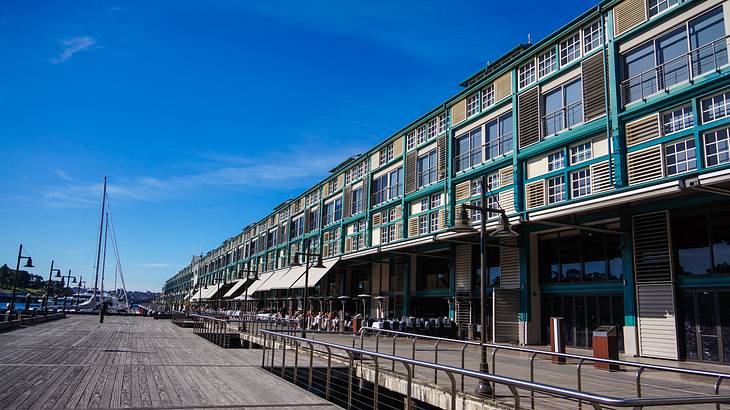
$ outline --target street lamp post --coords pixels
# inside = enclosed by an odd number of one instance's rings
[[[299,260],[299,256],[305,256],[305,274],[303,309],[303,317],[304,323],[302,327],[302,338],[306,338],[307,316],[308,312],[307,308],[308,300],[308,292],[309,276],[310,262],[312,258],[317,258],[317,263],[310,267],[317,268],[325,268],[322,262],[322,257],[321,253],[299,252],[295,252],[294,260],[290,266],[301,266]],[[308,251],[309,245],[309,240],[308,238],[303,241],[303,248]]]
[[[61,276],[60,272],[57,273],[56,277],[61,279],[66,278],[65,282],[63,282],[63,286],[64,288],[70,283],[76,283],[76,277],[71,275],[71,271],[69,268],[68,274],[65,276]],[[66,313],[66,297],[64,294],[63,308],[63,312]],[[73,278],[73,282],[69,282],[69,281],[72,277]],[[103,299],[103,294],[102,297]]]
[[[80,276],[77,289],[76,302],[76,309],[77,313],[79,309],[79,305],[80,291],[83,283],[84,286],[86,283],[86,281],[83,281],[83,277],[81,274]]]
[[[60,273],[60,269],[54,268],[54,260],[52,260],[50,269],[49,273],[48,286],[47,295],[44,308],[45,313],[47,314],[48,310],[48,301],[50,297],[52,289],[52,276],[54,272],[61,274]]]
[[[12,320],[13,311],[16,298],[17,286],[18,277],[19,273],[20,263],[22,259],[26,259],[27,261],[24,267],[33,268],[32,259],[31,257],[22,256],[23,250],[23,246],[24,245],[20,244],[17,261],[14,279],[11,303],[8,309],[8,319]]]
[[[458,232],[475,232],[474,228],[471,227],[467,212],[467,209],[480,212],[480,310],[480,371],[486,374],[489,370],[487,361],[486,334],[486,319],[487,309],[486,305],[487,283],[487,236],[491,236],[500,239],[516,237],[518,234],[511,229],[506,213],[502,208],[491,208],[486,206],[486,191],[488,188],[486,175],[481,176],[481,205],[462,204],[462,209],[459,218],[451,229],[451,231]],[[478,396],[485,397],[490,396],[494,393],[491,384],[481,378],[475,392]],[[488,213],[499,213],[499,224],[496,230],[489,235],[486,232],[486,221]]]
[[[250,280],[250,274],[253,273],[254,275],[254,281],[258,279],[258,275],[256,269],[251,270],[251,263],[249,260],[248,268],[241,270],[240,273],[245,273],[246,275],[246,281]],[[248,289],[250,286],[249,284],[245,289],[245,293],[244,310],[246,311],[251,310],[248,308],[249,302],[248,297],[249,299]]]

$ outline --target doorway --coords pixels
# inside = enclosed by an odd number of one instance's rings
[[[730,363],[730,291],[690,290],[681,292],[680,305],[682,317],[680,323],[684,330],[680,332],[682,337],[681,350],[684,359],[720,363]]]

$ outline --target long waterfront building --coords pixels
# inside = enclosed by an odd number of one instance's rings
[[[295,252],[321,253],[325,268],[309,269],[310,296],[323,297],[370,295],[366,304],[370,317],[449,316],[462,326],[478,322],[480,248],[478,234],[451,231],[464,203],[477,204],[484,188],[489,207],[504,209],[518,238],[489,241],[487,248],[490,336],[496,343],[547,344],[549,317],[564,317],[569,346],[590,347],[592,330],[601,324],[617,325],[624,353],[668,359],[730,363],[730,84],[727,34],[730,30],[730,3],[716,0],[605,0],[538,43],[520,45],[462,82],[463,90],[366,152],[343,161],[325,179],[297,197],[285,201],[264,218],[253,223],[215,249],[192,260],[191,264],[166,282],[163,295],[170,304],[233,298],[247,291],[261,307],[303,294],[304,267],[291,267]],[[487,214],[487,230],[497,229],[499,214]],[[312,299],[314,308],[332,309],[323,298]],[[479,212],[469,212],[470,222],[479,227]]]

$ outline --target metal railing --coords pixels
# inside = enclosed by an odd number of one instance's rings
[[[545,114],[542,119],[543,133],[544,136],[550,136],[566,129],[570,129],[576,125],[583,122],[583,101],[581,100],[570,104],[550,113]]]
[[[308,339],[273,331],[262,331],[263,341],[262,368],[278,373],[286,379],[289,372],[293,383],[302,385],[311,391],[316,390],[323,393],[326,399],[330,400],[333,394],[333,388],[343,388],[341,381],[333,383],[333,362],[341,365],[341,370],[347,372],[346,393],[346,408],[363,407],[377,408],[381,406],[380,394],[381,374],[389,371],[382,368],[381,362],[392,362],[393,366],[391,371],[395,372],[395,363],[402,365],[405,370],[406,385],[404,392],[406,409],[414,408],[414,379],[417,369],[444,373],[448,378],[448,388],[442,389],[437,386],[430,386],[444,391],[443,396],[448,396],[448,408],[456,409],[458,396],[466,400],[471,398],[457,390],[457,377],[483,381],[506,387],[510,392],[515,410],[520,408],[520,391],[539,392],[548,396],[580,403],[586,402],[596,409],[601,409],[605,406],[643,408],[641,407],[706,404],[730,403],[730,395],[655,397],[616,397],[588,392],[472,370],[373,351],[317,340]],[[309,357],[304,362],[306,382],[298,379],[300,372],[300,350]],[[366,377],[363,362],[369,359],[368,366],[372,366],[372,377]],[[324,376],[318,376],[315,380],[315,370],[325,362]],[[360,379],[356,388],[353,383],[355,375],[359,369]],[[365,377],[372,386],[372,390],[363,389]],[[363,391],[368,395],[366,399],[357,399],[356,395],[362,395]],[[287,361],[287,350],[291,351],[290,355],[291,367]],[[280,365],[277,367],[277,351],[280,351]],[[480,401],[481,398],[471,397],[472,400]]]
[[[723,67],[728,65],[728,40],[730,36],[726,36],[656,66],[621,82],[620,88],[622,105],[626,105],[632,102],[645,99],[649,96],[662,91],[666,91],[674,85],[693,80],[697,77],[713,71],[718,71]]]
[[[637,397],[642,397],[642,388],[641,377],[645,370],[659,371],[683,375],[710,378],[714,382],[712,394],[719,395],[722,382],[726,379],[730,379],[730,373],[724,373],[680,368],[619,360],[613,360],[568,353],[561,353],[508,345],[486,343],[485,346],[490,350],[491,372],[496,375],[496,356],[498,351],[505,351],[523,353],[529,356],[530,382],[534,382],[535,372],[534,360],[539,356],[574,360],[576,364],[576,391],[582,391],[583,380],[581,371],[584,364],[589,363],[598,363],[636,369],[634,376],[636,393]],[[363,327],[360,331],[360,349],[364,349],[364,337],[369,334],[375,336],[375,352],[380,352],[380,338],[384,335],[391,335],[392,343],[391,355],[395,355],[397,350],[397,343],[399,338],[408,339],[411,350],[411,358],[416,359],[416,344],[418,340],[433,342],[433,361],[438,364],[440,344],[448,344],[460,346],[461,367],[466,367],[466,351],[468,347],[481,347],[480,343],[476,341],[460,340],[368,327]],[[534,391],[530,391],[531,409],[535,406],[535,401]],[[433,380],[436,384],[439,376],[435,371]],[[461,391],[464,392],[464,377],[461,381]]]
[[[400,197],[402,192],[402,188],[403,184],[398,183],[387,187],[377,191],[372,194],[372,200],[375,205],[390,201],[391,200]]]

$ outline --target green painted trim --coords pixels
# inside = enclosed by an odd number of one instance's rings
[[[713,289],[721,287],[730,287],[730,275],[721,275],[699,275],[693,276],[677,275],[676,279],[677,287],[682,289],[703,288],[708,288]]]
[[[534,156],[557,149],[564,145],[568,145],[579,140],[590,137],[605,131],[607,122],[606,115],[595,119],[588,122],[577,125],[575,128],[563,131],[556,135],[550,136],[546,138],[542,137],[541,141],[523,149],[518,154],[518,159],[525,160]]]
[[[576,294],[599,293],[624,293],[624,285],[622,281],[603,281],[601,282],[588,282],[564,284],[559,284],[549,283],[541,285],[541,294]]]

